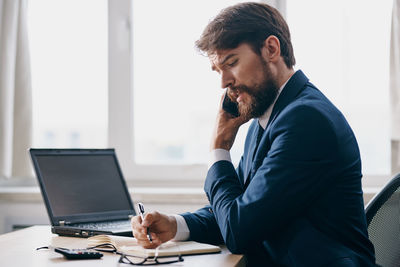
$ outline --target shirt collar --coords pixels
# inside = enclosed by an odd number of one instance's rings
[[[278,93],[274,101],[269,107],[263,115],[258,118],[258,122],[261,127],[265,130],[272,112],[274,106],[280,94],[287,83],[290,79],[290,78],[279,88]]]

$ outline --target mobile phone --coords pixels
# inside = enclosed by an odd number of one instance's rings
[[[232,101],[229,97],[226,91],[225,94],[223,102],[222,107],[225,111],[229,113],[235,117],[239,117],[239,115],[238,104]]]

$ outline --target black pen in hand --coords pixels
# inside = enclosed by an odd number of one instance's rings
[[[142,219],[142,223],[144,220],[144,214],[145,212],[144,207],[142,203],[139,203],[137,204],[138,206],[139,213]],[[147,235],[150,242],[152,242],[152,238],[148,227],[147,228]]]

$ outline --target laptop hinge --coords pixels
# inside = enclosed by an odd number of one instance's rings
[[[59,225],[61,226],[65,226],[65,221],[63,220],[64,221],[59,221]]]

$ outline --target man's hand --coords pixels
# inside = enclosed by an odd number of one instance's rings
[[[145,248],[155,248],[167,241],[171,239],[176,235],[177,229],[177,223],[175,217],[162,214],[155,212],[145,214],[143,223],[140,216],[136,216],[131,219],[131,222],[133,235],[137,240],[140,245]],[[151,243],[147,236],[147,227],[149,227],[150,233],[153,241]]]
[[[233,144],[237,133],[240,126],[251,119],[244,116],[234,117],[223,109],[222,106],[223,101],[226,91],[222,96],[220,103],[219,111],[217,115],[216,122],[212,139],[211,144],[210,150],[219,149],[224,149],[229,151]]]

